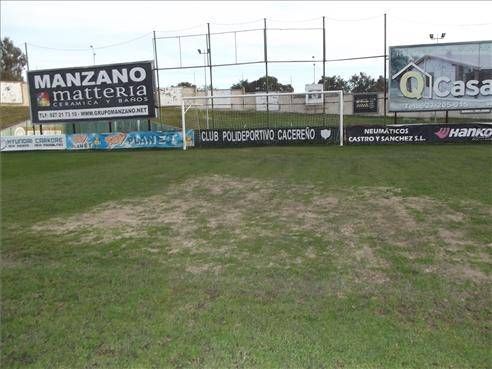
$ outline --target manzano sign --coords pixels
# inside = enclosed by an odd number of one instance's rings
[[[33,123],[47,123],[90,120],[106,120],[136,117],[143,118],[156,116],[154,96],[152,61],[119,64],[103,65],[88,67],[32,71],[28,72],[28,78],[32,119]]]

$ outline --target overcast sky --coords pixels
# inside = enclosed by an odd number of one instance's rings
[[[322,30],[273,30],[280,28],[322,28],[322,16],[326,16],[326,59],[379,55],[383,55],[383,14],[387,12],[387,46],[436,42],[429,39],[429,33],[446,33],[445,42],[492,40],[492,2],[457,1],[453,2],[402,2],[398,1],[370,2],[247,1],[159,2],[155,1],[95,2],[55,1],[16,2],[3,0],[1,4],[1,36],[11,38],[17,46],[23,47],[27,41],[30,69],[93,65],[93,57],[90,45],[94,45],[96,64],[153,59],[152,30],[160,37],[206,33],[209,21],[212,33],[263,28],[263,18],[267,18],[268,60],[301,60],[322,59]],[[214,35],[211,40],[213,64],[230,63],[238,62],[263,61],[263,30],[233,34]],[[205,48],[205,36],[181,38],[181,62],[178,38],[157,40],[159,67],[203,65],[203,58],[196,50]],[[305,84],[321,77],[322,63],[308,63],[269,63],[269,74],[278,78],[283,83],[292,83],[297,91],[303,91]],[[227,88],[241,79],[254,80],[265,74],[264,64],[213,68],[214,88]],[[383,59],[379,58],[346,62],[326,62],[326,75],[340,75],[345,78],[362,71],[374,77],[383,74]],[[204,68],[160,72],[160,87],[187,81],[202,86],[204,82]]]

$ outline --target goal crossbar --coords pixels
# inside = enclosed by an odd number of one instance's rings
[[[344,131],[343,108],[343,91],[339,90],[335,90],[333,91],[315,91],[298,93],[300,92],[272,93],[256,93],[236,95],[223,95],[191,96],[182,96],[181,109],[181,115],[182,131],[183,137],[185,137],[186,127],[186,112],[192,107],[196,101],[203,101],[206,103],[199,105],[206,110],[207,122],[207,130],[208,128],[208,124],[209,106],[212,106],[211,101],[222,99],[233,99],[237,101],[243,99],[248,99],[260,97],[266,97],[266,113],[275,113],[267,109],[271,103],[269,98],[273,97],[292,96],[300,97],[310,95],[322,95],[322,105],[324,105],[326,101],[325,97],[334,95],[338,97],[337,101],[331,101],[338,103],[339,107],[338,111],[339,117],[338,126],[339,124],[339,134],[340,140],[339,145],[343,147]],[[187,150],[185,138],[183,139],[183,150]],[[224,110],[216,108],[217,111]],[[230,103],[229,105],[239,105]]]

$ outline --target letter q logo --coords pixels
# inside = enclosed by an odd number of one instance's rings
[[[428,73],[423,70],[412,62],[408,64],[393,76],[392,79],[399,79],[399,88],[403,96],[407,98],[416,99],[427,98],[431,98],[431,89],[427,89],[427,94],[426,91],[426,80],[428,80],[430,86],[432,86],[432,76]]]
[[[400,89],[402,93],[405,97],[410,98],[421,99],[424,90],[425,84],[422,74],[416,71],[408,71],[403,74],[400,80]],[[411,79],[415,80],[415,85],[412,85]],[[412,90],[409,90],[408,87],[409,83],[412,87]],[[410,80],[410,83],[407,82]]]

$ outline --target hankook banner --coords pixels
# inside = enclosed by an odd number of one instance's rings
[[[339,142],[339,129],[335,127],[303,127],[301,128],[265,128],[243,129],[214,129],[195,131],[197,146],[243,146],[266,145],[316,144],[331,144]]]
[[[155,109],[152,61],[137,62],[86,67],[28,71],[28,79],[32,120],[34,124],[57,123],[88,120],[107,120],[137,117],[142,118],[155,117],[156,113]]]
[[[399,125],[377,126],[350,126],[345,129],[345,144],[389,144],[412,143],[459,143],[492,141],[492,124],[483,123],[483,124],[478,123],[476,124],[451,124]]]
[[[390,47],[389,110],[393,112],[481,109],[492,108],[492,41],[468,42],[418,45],[398,46]]]

